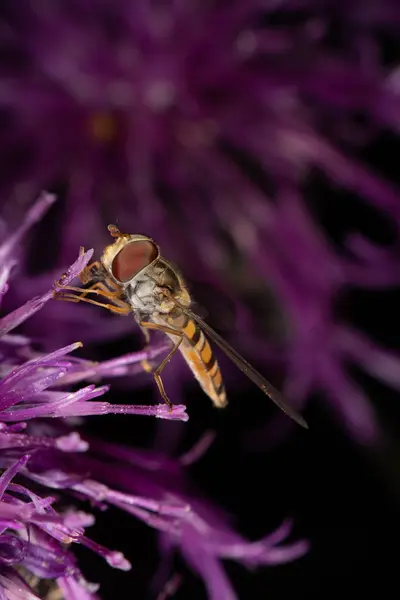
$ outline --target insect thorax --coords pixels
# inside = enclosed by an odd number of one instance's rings
[[[165,312],[162,308],[162,304],[165,300],[160,293],[163,289],[168,289],[173,296],[179,295],[181,289],[181,285],[179,279],[171,265],[166,261],[160,259],[153,265],[152,265],[140,273],[124,286],[125,295],[133,310],[145,314],[161,313]]]

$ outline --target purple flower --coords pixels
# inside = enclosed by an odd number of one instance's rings
[[[79,257],[48,292],[33,299],[0,319],[0,469],[0,598],[38,599],[37,584],[48,579],[52,589],[58,588],[67,600],[87,600],[96,598],[97,586],[85,581],[73,552],[74,544],[81,544],[102,556],[111,567],[129,571],[131,564],[118,550],[105,548],[86,535],[86,529],[94,523],[94,510],[114,506],[134,516],[160,532],[161,554],[166,562],[174,548],[178,549],[191,567],[202,577],[212,599],[235,599],[236,595],[221,565],[221,559],[236,560],[249,567],[279,564],[296,559],[305,553],[308,545],[303,541],[282,545],[291,530],[287,522],[274,533],[257,542],[246,541],[231,528],[227,520],[215,507],[192,490],[185,473],[185,466],[198,457],[198,450],[177,460],[134,450],[87,437],[82,430],[76,428],[76,419],[83,416],[104,414],[143,415],[187,421],[185,406],[175,405],[171,413],[165,405],[145,406],[112,404],[102,399],[109,387],[90,384],[72,392],[67,386],[86,380],[117,377],[131,373],[140,360],[153,358],[160,352],[160,348],[125,355],[113,360],[97,363],[74,357],[70,354],[82,345],[78,342],[46,354],[33,350],[29,338],[13,333],[15,329],[52,299],[53,293],[72,281],[92,257],[91,250]],[[54,196],[43,194],[30,210],[22,225],[0,245],[0,292],[2,296],[19,281],[12,278],[18,246],[29,227],[39,220],[54,201]],[[82,512],[74,506],[74,497],[91,506],[91,513]],[[61,509],[57,502],[62,498],[70,507]]]
[[[346,372],[345,362],[353,362],[398,389],[399,358],[335,317],[334,307],[343,290],[350,286],[379,289],[399,284],[398,245],[383,250],[350,230],[340,249],[334,249],[307,208],[307,187],[316,171],[339,187],[359,197],[400,225],[399,191],[358,157],[383,130],[397,131],[400,117],[398,64],[382,61],[377,36],[395,37],[400,21],[400,9],[397,0],[332,2],[218,2],[161,3],[97,2],[89,9],[82,0],[50,1],[37,4],[4,3],[3,53],[0,107],[8,118],[1,134],[0,158],[10,172],[0,183],[22,207],[37,190],[57,180],[68,187],[62,210],[63,225],[59,233],[58,265],[69,264],[81,243],[101,249],[108,240],[105,225],[117,219],[125,231],[144,231],[156,239],[167,257],[175,259],[184,272],[221,285],[244,300],[253,289],[269,308],[272,296],[281,309],[276,341],[267,341],[268,314],[245,314],[232,341],[257,362],[278,362],[285,375],[286,393],[300,409],[312,391],[322,391],[331,409],[350,434],[363,444],[375,441],[379,433],[372,405]],[[80,327],[82,311],[53,308],[55,333],[67,323]],[[118,336],[124,326],[117,318],[100,329],[94,325],[90,335]],[[276,431],[276,426],[250,435],[254,444]],[[27,279],[22,291],[36,284]]]

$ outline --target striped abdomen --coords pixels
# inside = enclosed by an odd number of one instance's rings
[[[207,339],[203,332],[197,323],[184,314],[175,319],[168,319],[169,325],[184,333],[184,337],[179,348],[183,356],[203,390],[210,398],[216,407],[223,407],[227,404],[225,388],[223,383],[221,371],[215,356]],[[170,339],[176,343],[177,338],[171,334]]]

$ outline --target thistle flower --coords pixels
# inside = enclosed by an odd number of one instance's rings
[[[131,563],[117,550],[105,548],[87,536],[85,530],[94,523],[94,515],[74,507],[73,498],[79,498],[97,509],[115,506],[141,520],[160,532],[164,557],[176,546],[190,565],[204,580],[211,599],[235,599],[236,595],[220,564],[221,559],[231,558],[248,566],[269,565],[290,561],[304,554],[308,544],[303,541],[281,546],[289,532],[290,524],[286,523],[273,534],[258,542],[248,542],[231,529],[227,522],[211,504],[189,490],[183,467],[191,460],[189,455],[178,461],[89,438],[71,426],[71,418],[109,413],[153,416],[166,419],[188,420],[184,406],[174,406],[172,411],[163,405],[151,406],[118,405],[99,399],[108,391],[108,386],[87,385],[73,392],[68,390],[69,385],[86,380],[124,375],[142,359],[152,359],[161,349],[154,348],[147,353],[132,353],[100,364],[70,356],[82,343],[75,343],[46,354],[34,351],[28,338],[14,333],[14,329],[43,307],[61,287],[71,282],[89,261],[92,250],[80,256],[50,291],[33,299],[0,319],[0,467],[3,471],[0,478],[0,597],[10,599],[33,600],[40,597],[36,591],[39,582],[50,580],[50,590],[57,586],[66,600],[88,600],[96,598],[97,586],[85,581],[73,552],[73,544],[80,544],[99,554],[114,568],[128,570]],[[0,247],[0,296],[17,282],[9,278],[15,264],[16,247],[29,227],[39,220],[55,199],[45,193],[31,209],[23,223]],[[71,506],[67,509],[57,509],[60,498]]]
[[[315,172],[382,212],[399,226],[399,195],[395,187],[357,158],[385,130],[397,131],[400,115],[398,64],[381,61],[377,35],[394,38],[400,21],[399,4],[393,0],[338,3],[289,2],[167,3],[98,2],[89,9],[79,0],[67,3],[50,1],[22,7],[16,2],[5,3],[3,33],[7,59],[1,66],[3,77],[0,105],[12,124],[3,132],[0,157],[12,175],[2,179],[3,189],[14,192],[14,202],[25,203],[37,189],[58,180],[67,186],[58,259],[62,266],[70,261],[77,246],[83,243],[101,248],[105,242],[105,224],[117,218],[126,230],[143,231],[157,239],[167,256],[179,263],[184,273],[196,273],[205,280],[220,281],[246,298],[252,288],[269,305],[271,292],[283,315],[277,341],[267,342],[258,325],[265,315],[248,315],[251,327],[236,331],[240,348],[261,363],[279,355],[286,379],[286,392],[300,408],[312,391],[321,390],[336,416],[356,440],[367,444],[378,437],[378,428],[371,403],[345,372],[345,361],[354,362],[398,389],[398,359],[337,318],[333,309],[342,291],[350,286],[379,289],[399,283],[397,245],[384,251],[351,230],[335,249],[309,211],[306,191]]]

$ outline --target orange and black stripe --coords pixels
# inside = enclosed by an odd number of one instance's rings
[[[224,406],[226,403],[226,395],[221,372],[217,360],[207,339],[200,327],[194,320],[185,315],[181,327],[183,332],[192,352],[188,349],[182,348],[182,353],[203,388],[217,406]],[[193,351],[198,359],[196,361],[193,355]]]

